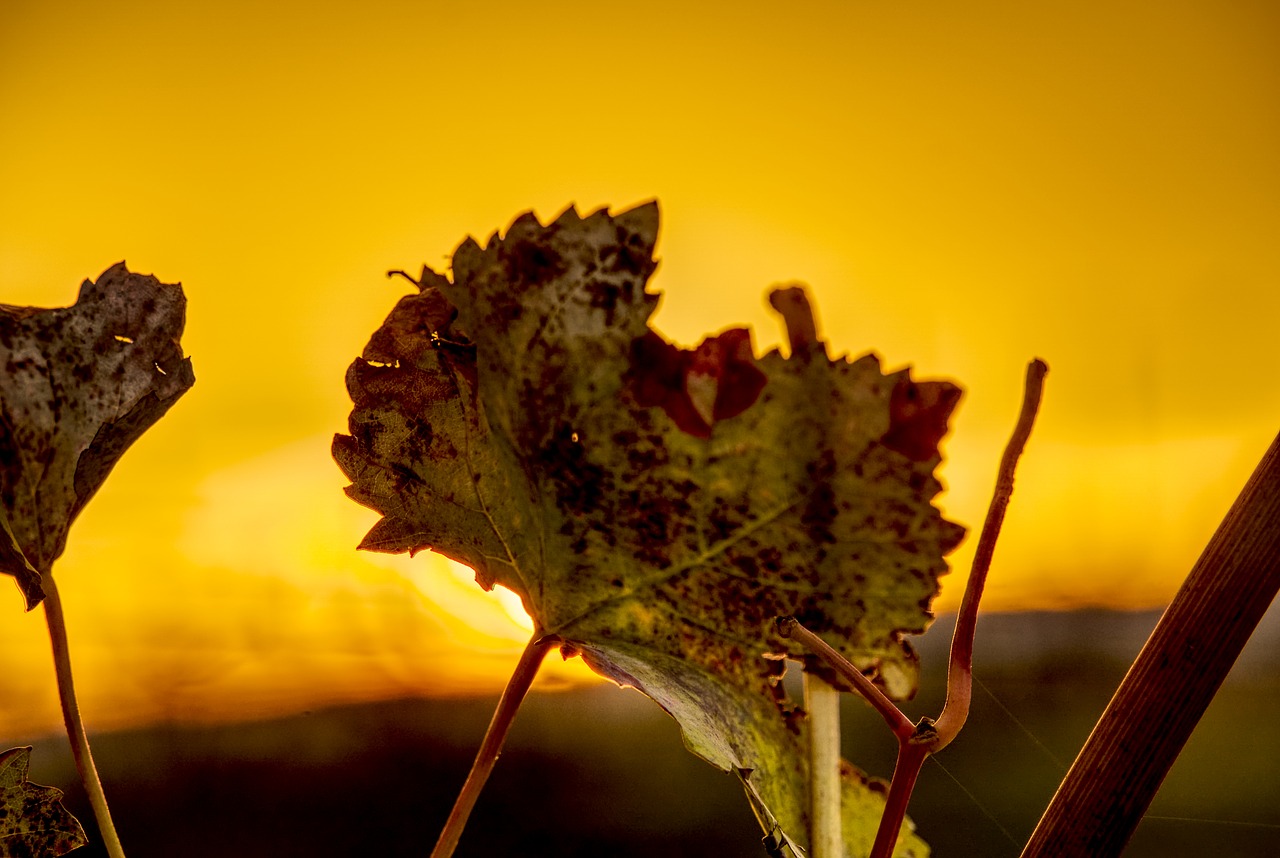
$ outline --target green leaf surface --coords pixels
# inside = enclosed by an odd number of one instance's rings
[[[0,753],[0,855],[4,858],[44,858],[61,855],[86,844],[87,840],[79,823],[61,804],[62,792],[55,788],[31,784],[27,779],[32,747],[19,747]]]
[[[899,699],[914,693],[918,663],[902,635],[925,630],[944,561],[964,533],[933,508],[937,447],[960,391],[946,382],[912,382],[907,371],[884,375],[875,356],[832,360],[793,305],[804,293],[781,289],[773,299],[792,331],[793,355],[754,356],[749,330],[729,329],[690,350],[678,349],[649,328],[659,296],[646,291],[659,222],[656,203],[611,216],[602,210],[582,219],[571,209],[545,227],[528,213],[482,247],[468,239],[454,253],[451,279],[424,268],[419,292],[402,299],[349,370],[350,434],[336,436],[332,452],[351,482],[348,494],[383,515],[360,546],[388,553],[432,549],[472,567],[485,589],[500,583],[519,594],[540,632],[557,636],[601,674],[647,693],[679,721],[688,747],[725,771],[740,771],[790,837],[804,843],[807,811],[803,716],[785,699],[779,681],[785,655],[818,667],[773,627],[775,617],[794,614]],[[850,769],[846,805],[867,815],[847,836],[851,855],[870,843],[883,801],[880,789]],[[924,855],[924,844],[908,835],[899,854]]]
[[[179,341],[185,322],[185,299],[180,285],[160,283],[155,277],[130,273],[122,262],[104,272],[96,282],[84,281],[75,306],[49,309],[0,305],[0,360],[6,369],[0,377],[0,516],[5,526],[0,541],[0,571],[15,577],[30,609],[44,598],[40,582],[64,549],[70,524],[101,485],[124,451],[169,409],[195,381],[189,359],[184,358]]]

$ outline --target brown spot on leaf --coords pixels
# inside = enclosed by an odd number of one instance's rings
[[[13,858],[35,858],[39,856],[59,856],[85,845],[87,840],[79,823],[61,803],[62,792],[56,788],[37,785],[27,780],[31,746],[10,749],[0,753],[0,852]]]
[[[482,585],[502,584],[519,593],[539,629],[571,643],[597,672],[642,689],[678,719],[692,748],[723,769],[753,769],[752,783],[787,826],[798,826],[803,723],[787,706],[770,653],[803,654],[771,630],[774,616],[795,613],[859,663],[889,665],[895,695],[909,693],[914,667],[895,632],[918,627],[957,532],[929,502],[939,489],[930,462],[947,422],[946,389],[925,383],[896,390],[875,359],[825,361],[807,297],[795,289],[774,296],[793,341],[793,356],[754,356],[749,331],[733,328],[686,350],[670,344],[647,324],[658,297],[645,289],[657,235],[657,207],[651,204],[618,215],[565,213],[550,226],[527,214],[485,247],[464,240],[452,260],[453,282],[439,280],[388,319],[365,356],[383,364],[353,371],[351,434],[334,440],[334,455],[352,481],[349,495],[384,514],[366,548],[408,551],[427,546],[477,568]],[[440,348],[445,333],[466,348]]]
[[[890,399],[890,427],[880,440],[884,445],[914,461],[926,461],[938,455],[938,445],[948,430],[949,418],[961,396],[961,389],[948,382],[915,382],[904,375],[894,386]]]
[[[76,304],[66,308],[19,308],[0,305],[0,359],[8,370],[0,379],[4,440],[1,445],[0,496],[11,533],[0,538],[0,571],[16,576],[31,608],[44,596],[32,568],[46,575],[63,550],[70,525],[129,446],[157,421],[195,381],[189,358],[183,357],[180,340],[185,321],[185,301],[180,284],[162,284],[155,277],[131,273],[121,262],[104,272],[96,282],[84,281]]]
[[[563,259],[556,251],[547,245],[532,241],[518,241],[511,247],[504,246],[504,259],[511,284],[516,291],[529,285],[548,281],[564,273],[566,267]]]
[[[705,339],[693,350],[681,349],[667,342],[655,332],[650,331],[633,343],[630,378],[636,402],[643,407],[660,406],[682,431],[699,438],[709,438],[715,422],[740,415],[757,401],[767,381],[765,374],[757,367],[751,345],[750,333],[747,329],[735,328]]]

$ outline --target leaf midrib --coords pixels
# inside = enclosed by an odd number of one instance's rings
[[[688,571],[721,555],[739,541],[772,524],[792,510],[805,499],[801,496],[779,506],[742,526],[733,534],[712,544],[685,562],[660,570],[652,575],[642,578],[627,592],[592,604],[584,611],[552,627],[544,627],[547,633],[564,636],[568,629],[620,603],[641,598],[643,592],[657,589]]]

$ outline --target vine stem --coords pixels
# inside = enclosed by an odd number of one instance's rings
[[[1049,366],[1038,358],[1030,362],[1026,370],[1023,401],[1015,428],[1001,458],[995,486],[972,562],[970,574],[958,613],[950,651],[946,699],[936,724],[938,738],[934,751],[940,750],[954,739],[967,719],[972,695],[972,663],[978,609],[1007,509],[1014,487],[1016,467],[1031,433],[1043,394],[1043,384]]]
[[[52,576],[46,575],[41,583],[46,595],[43,602],[54,662],[55,672],[64,722],[75,763],[99,828],[108,855],[112,858],[126,858],[112,820],[101,781],[94,762],[78,704],[73,681],[65,618],[59,592]]]
[[[449,858],[456,848],[469,816],[475,805],[483,788],[499,757],[505,740],[519,708],[537,673],[546,654],[561,642],[557,636],[535,633],[524,650],[502,695],[470,771],[431,854],[431,858]]]
[[[901,741],[886,801],[871,853],[872,858],[890,858],[895,847],[913,790],[924,761],[933,750],[928,743],[908,741]]]

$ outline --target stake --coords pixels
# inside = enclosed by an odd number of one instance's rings
[[[1022,854],[1022,858],[1048,856],[1110,858],[1121,853],[1181,749],[1280,588],[1280,440],[1277,436],[1218,528],[1129,671],[1055,795]]]
[[[79,709],[73,682],[65,619],[58,589],[51,575],[46,575],[42,582],[46,595],[43,602],[54,662],[55,672],[64,722],[75,763],[95,817],[108,855],[112,858],[126,858],[112,820],[101,781],[95,766]]]
[[[840,740],[839,691],[819,676],[806,672],[804,676],[805,708],[808,714],[810,746],[809,762],[810,802],[810,852],[813,858],[841,858],[844,854],[841,813]]]
[[[430,858],[449,858],[456,848],[468,818],[500,754],[511,724],[547,652],[561,642],[555,635],[545,636],[536,632],[523,652],[499,702],[470,772],[458,796]]]

